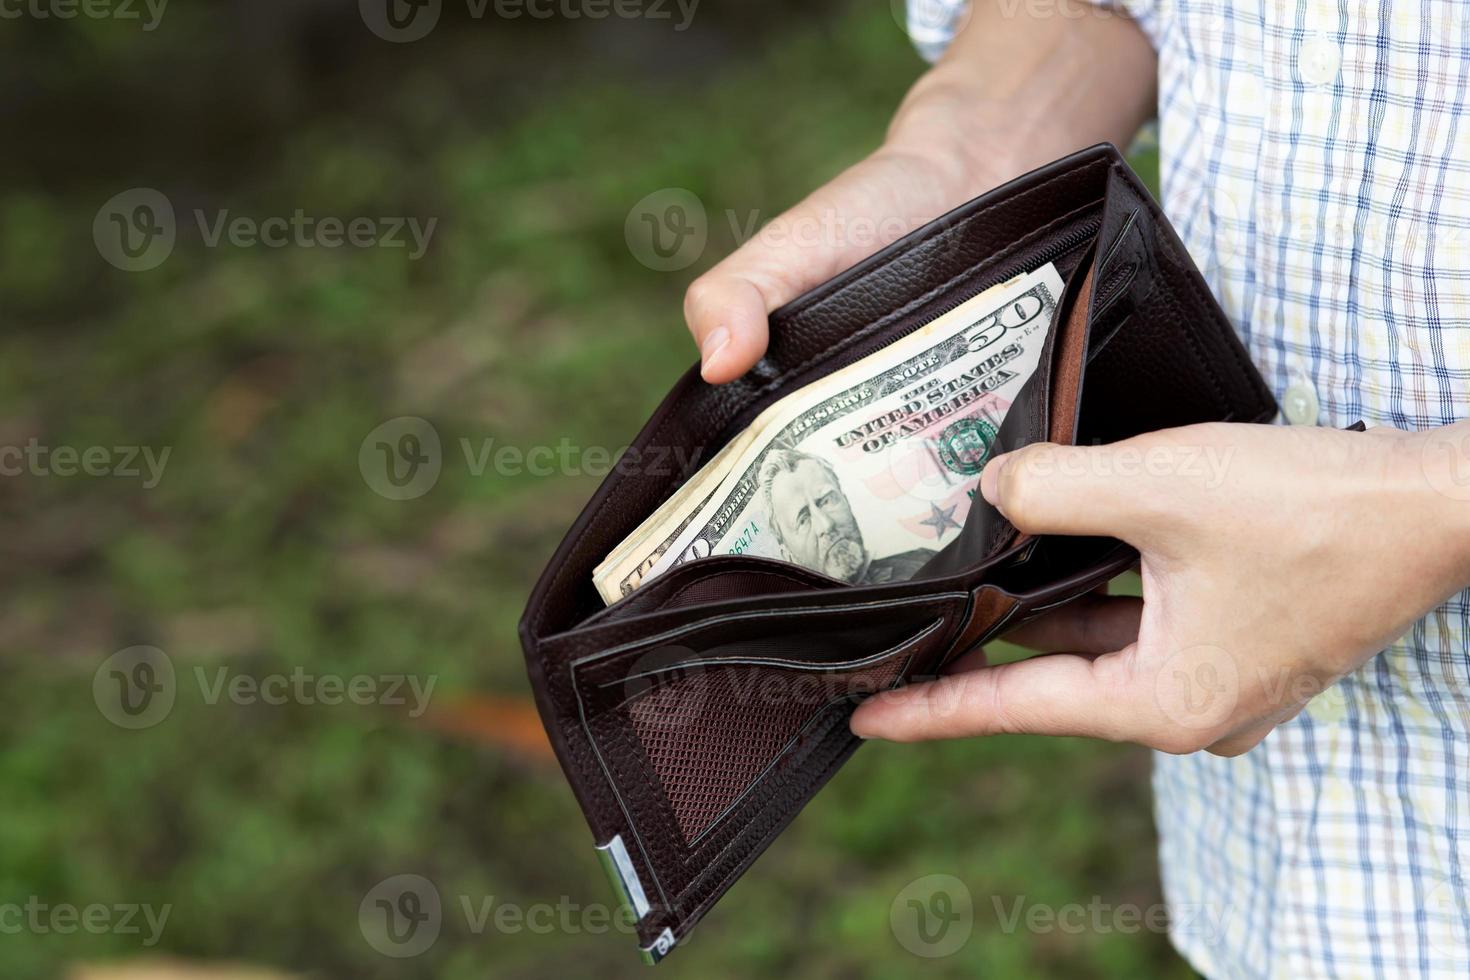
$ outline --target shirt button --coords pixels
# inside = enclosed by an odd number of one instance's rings
[[[1298,382],[1288,386],[1282,396],[1283,414],[1289,423],[1299,425],[1317,425],[1320,408],[1317,395],[1312,386],[1304,382]]]
[[[1300,47],[1298,58],[1298,68],[1303,81],[1310,85],[1322,85],[1333,81],[1337,76],[1341,59],[1340,47],[1324,37],[1318,36],[1305,40]]]

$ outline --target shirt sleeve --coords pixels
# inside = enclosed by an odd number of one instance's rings
[[[906,31],[921,56],[931,63],[939,59],[962,27],[969,11],[969,0],[905,0]],[[1157,51],[1159,47],[1157,32],[1161,6],[1171,0],[1085,0],[1102,9],[1126,14],[1137,22]],[[1069,13],[1075,17],[1075,10],[1069,12],[1069,6],[1084,0],[980,0],[1000,4],[1015,16],[1033,16],[1045,13],[1054,17]]]

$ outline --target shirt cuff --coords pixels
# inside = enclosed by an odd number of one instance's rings
[[[918,53],[932,64],[939,59],[962,27],[969,12],[969,0],[905,0],[905,28]],[[1097,7],[1134,19],[1157,51],[1159,47],[1157,33],[1159,7],[1164,0],[1086,0]],[[1028,4],[1045,3],[1050,14],[1057,15],[1063,11],[1063,5],[1078,0],[1000,0],[1010,5],[1014,16],[1028,15]]]

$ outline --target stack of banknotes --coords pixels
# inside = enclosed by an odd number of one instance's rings
[[[852,585],[909,579],[962,529],[994,437],[1016,395],[1037,366],[1064,284],[1050,264],[980,293],[891,344],[779,400],[766,409],[612,551],[594,571],[594,584],[609,604],[678,565],[713,555],[758,555],[801,565]]]

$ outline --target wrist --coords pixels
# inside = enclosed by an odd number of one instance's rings
[[[1017,106],[1007,111],[993,98],[985,98],[980,79],[955,64],[941,64],[918,79],[892,118],[883,146],[878,152],[921,159],[937,169],[959,203],[1025,172],[1034,165],[1014,149],[1025,143],[1018,136],[1024,130],[1023,107]]]
[[[1414,433],[1412,457],[1403,464],[1408,472],[1407,478],[1416,482],[1419,487],[1425,513],[1435,529],[1435,535],[1454,558],[1459,588],[1470,584],[1470,421]]]
[[[1355,533],[1373,546],[1393,549],[1412,555],[1418,587],[1439,601],[1470,585],[1470,422],[1440,428],[1410,432],[1381,427],[1356,435],[1347,461],[1353,474],[1342,487],[1356,486],[1367,493],[1355,507],[1344,505],[1362,515]]]

